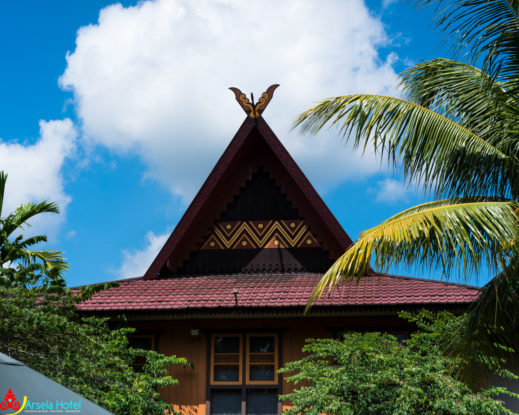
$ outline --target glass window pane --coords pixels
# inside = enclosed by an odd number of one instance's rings
[[[211,414],[216,415],[241,415],[241,390],[213,390],[211,394]]]
[[[250,353],[274,353],[274,337],[272,336],[252,337],[252,335],[249,339],[250,345]]]
[[[214,381],[228,382],[235,381],[239,380],[239,365],[215,365],[214,368]]]
[[[248,390],[246,399],[247,413],[249,415],[277,415],[278,401],[278,396],[277,389],[255,389],[253,390]]]
[[[239,337],[225,337],[219,336],[214,338],[214,353],[240,353],[239,347],[240,341]]]
[[[250,381],[274,381],[274,365],[250,365]]]

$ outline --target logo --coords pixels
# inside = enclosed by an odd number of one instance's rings
[[[14,415],[19,413],[25,408],[27,401],[27,396],[24,396],[23,403],[21,404],[17,401],[16,397],[10,388],[4,399],[4,401],[0,402],[0,408],[4,411],[11,409],[15,411],[5,415]]]
[[[61,399],[38,401],[29,400],[28,396],[24,396],[22,403],[18,402],[11,388],[10,388],[5,396],[4,400],[0,404],[0,415],[16,415],[24,411],[23,413],[42,413],[51,414],[58,413],[62,414],[81,413],[81,400],[75,401],[71,400],[65,401]]]

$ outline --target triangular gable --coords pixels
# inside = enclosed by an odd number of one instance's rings
[[[264,120],[261,114],[272,97],[274,87],[270,87],[262,97],[257,105],[250,104],[238,90],[233,89],[240,104],[248,115],[231,142],[220,158],[174,230],[145,274],[144,279],[154,279],[163,269],[178,270],[195,249],[223,246],[221,239],[214,239],[212,233],[233,199],[243,188],[245,180],[250,179],[258,169],[258,165],[268,165],[267,171],[297,210],[304,223],[311,231],[306,239],[298,240],[299,246],[304,246],[304,241],[310,241],[309,246],[316,247],[323,245],[333,261],[353,242],[346,233],[288,152]],[[267,241],[267,245],[276,241],[288,244],[287,238],[290,234],[280,232],[285,225],[280,222],[277,229],[279,238]],[[247,244],[255,242],[253,234],[249,234],[241,243]],[[254,222],[248,224],[251,232],[258,232],[259,228],[254,230]]]

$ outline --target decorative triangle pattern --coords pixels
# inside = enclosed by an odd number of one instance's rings
[[[239,238],[238,238],[236,243],[233,245],[231,249],[252,249],[254,248],[254,244],[251,240],[246,232],[243,232]]]
[[[299,243],[297,247],[300,248],[309,248],[320,247],[320,245],[318,241],[310,232],[306,232],[302,238],[301,238]]]
[[[249,224],[251,228],[259,238],[264,237],[265,233],[270,227],[273,221],[269,220],[265,220],[261,221],[249,221]]]
[[[288,248],[291,247],[284,240],[278,232],[275,232],[271,239],[267,243],[263,248],[266,249]]]
[[[215,235],[211,235],[204,243],[202,247],[200,248],[203,250],[220,250],[225,248],[218,239]]]
[[[271,220],[269,221],[255,221],[217,222],[209,235],[202,244],[200,250],[219,249],[243,249],[280,248],[279,244],[277,245],[273,242],[276,237],[283,242],[283,247],[288,248],[312,248],[321,247],[321,245],[314,235],[310,232],[306,224],[301,220],[283,220],[277,221]]]

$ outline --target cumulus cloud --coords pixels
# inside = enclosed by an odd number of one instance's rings
[[[296,132],[288,133],[292,120],[315,101],[328,96],[358,92],[393,93],[396,77],[392,64],[396,58],[393,54],[385,60],[380,59],[377,48],[388,44],[388,37],[380,20],[372,15],[362,0],[293,1],[285,2],[270,0],[251,2],[232,0],[158,0],[141,2],[137,6],[124,8],[119,3],[102,9],[97,24],[83,27],[78,31],[75,50],[67,55],[67,67],[59,82],[62,87],[73,92],[84,136],[91,143],[101,145],[122,154],[130,152],[139,155],[147,165],[146,176],[157,180],[186,202],[190,200],[230,140],[245,116],[226,87],[236,86],[257,96],[273,83],[282,84],[265,114],[265,118],[312,181],[322,191],[348,178],[360,178],[379,170],[379,166],[371,154],[360,160],[358,153],[344,146],[334,132],[326,132],[318,137],[302,138]]]
[[[40,136],[34,144],[26,144],[14,142],[0,142],[0,166],[8,175],[3,208],[4,215],[12,211],[21,204],[31,201],[36,202],[47,200],[57,202],[61,209],[61,215],[48,215],[36,217],[30,222],[33,226],[31,231],[47,233],[52,237],[56,230],[58,225],[64,221],[66,208],[71,199],[64,189],[64,181],[62,173],[62,168],[66,158],[72,155],[76,146],[77,133],[72,121],[68,119],[62,120],[40,121]]]
[[[406,201],[408,200],[408,186],[401,182],[394,179],[388,178],[378,182],[377,185],[376,201],[380,202],[391,203]]]
[[[156,235],[151,231],[146,234],[146,240],[144,248],[140,250],[122,250],[123,259],[121,267],[116,272],[120,278],[129,278],[142,276],[155,258],[159,251],[165,243],[169,235],[168,233]]]

